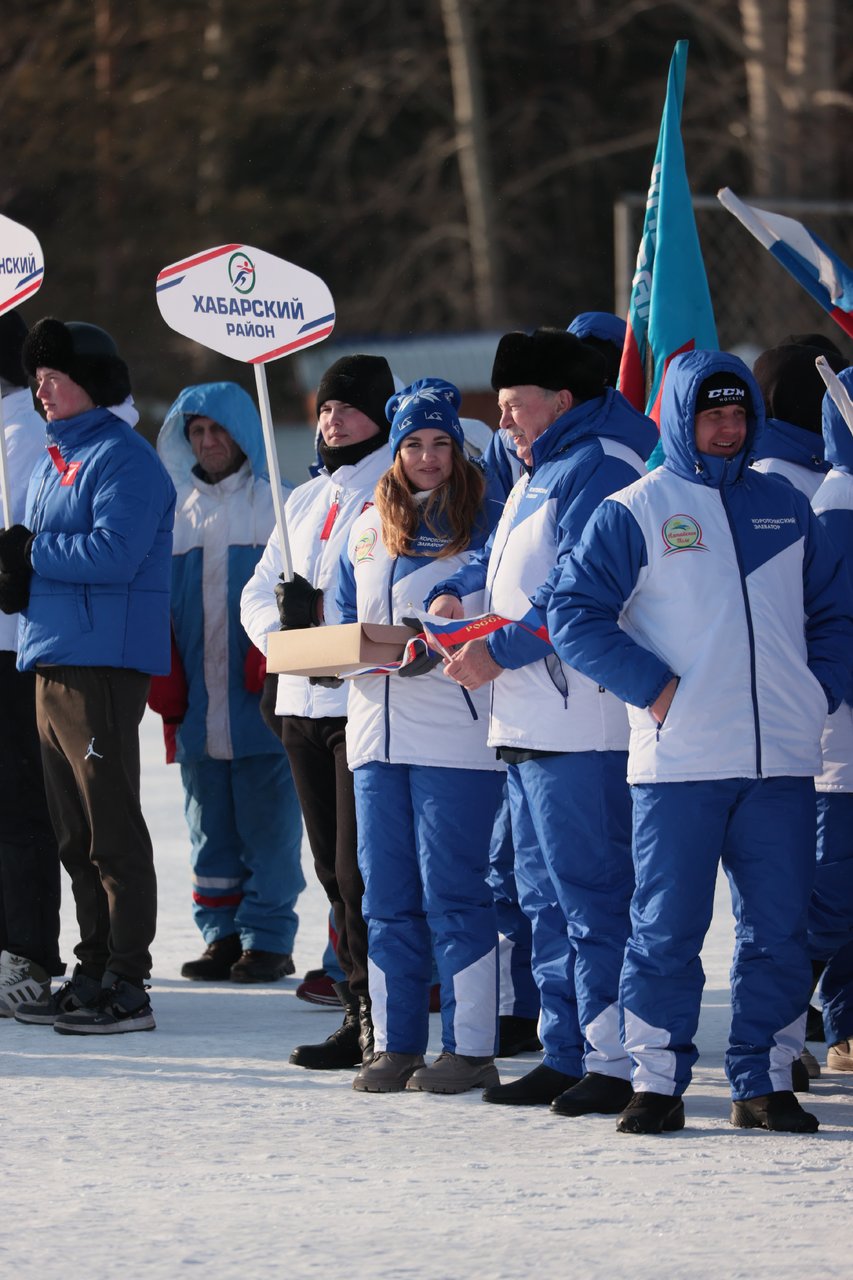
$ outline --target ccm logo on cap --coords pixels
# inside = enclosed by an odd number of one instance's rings
[[[745,389],[738,387],[731,388],[721,388],[709,390],[706,397],[710,400],[721,398],[732,399],[745,399]]]

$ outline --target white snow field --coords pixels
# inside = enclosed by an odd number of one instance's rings
[[[148,715],[143,724],[144,802],[155,845],[162,896],[151,993],[159,1028],[153,1033],[88,1039],[59,1036],[50,1029],[0,1021],[3,1078],[2,1150],[5,1172],[0,1207],[0,1276],[12,1280],[131,1280],[208,1274],[215,1280],[382,1277],[386,1280],[513,1280],[524,1277],[805,1278],[847,1274],[853,1240],[853,1076],[834,1075],[814,1082],[811,1100],[822,1130],[812,1137],[732,1130],[722,1064],[728,1017],[727,979],[732,936],[725,882],[705,954],[707,981],[699,1039],[702,1056],[687,1101],[687,1127],[681,1134],[644,1138],[616,1134],[613,1118],[563,1119],[544,1111],[487,1106],[476,1093],[452,1097],[355,1094],[348,1073],[310,1073],[287,1064],[294,1045],[326,1036],[340,1021],[339,1015],[295,1000],[296,980],[243,989],[181,981],[180,964],[203,949],[191,919],[189,869],[178,770],[163,763],[159,721]],[[305,850],[306,891],[296,952],[297,974],[319,963],[325,936],[325,906]],[[63,907],[64,957],[71,963],[75,932],[70,890]],[[505,1081],[522,1074],[537,1061],[533,1055],[500,1063]],[[439,1020],[432,1017],[431,1049],[439,1050]]]

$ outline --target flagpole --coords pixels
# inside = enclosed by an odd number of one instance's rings
[[[821,355],[815,361],[817,369],[827,388],[829,394],[842,416],[849,429],[853,434],[853,401],[844,385],[829,365],[825,357]]]
[[[735,216],[741,223],[768,251],[777,243],[777,239],[767,228],[737,196],[727,186],[717,191],[717,198],[724,208]]]

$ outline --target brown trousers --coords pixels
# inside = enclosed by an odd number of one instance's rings
[[[74,950],[83,972],[98,980],[106,969],[136,983],[151,974],[150,947],[156,928],[156,884],[152,845],[140,807],[140,764],[138,729],[145,707],[150,678],[139,671],[104,667],[48,666],[37,670],[36,705],[48,807],[57,838],[60,859],[71,880],[81,940]]]

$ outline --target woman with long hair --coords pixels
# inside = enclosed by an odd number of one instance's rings
[[[350,683],[346,748],[355,786],[359,864],[365,884],[363,910],[368,929],[368,965],[375,1031],[375,1056],[355,1077],[354,1089],[367,1092],[410,1090],[456,1093],[498,1082],[494,1059],[497,1022],[497,929],[493,897],[487,881],[489,843],[503,782],[502,768],[486,745],[489,691],[472,694],[445,678],[436,664],[426,657],[393,673],[363,676]],[[375,504],[353,523],[342,559],[337,598],[342,620],[400,624],[422,601],[433,584],[467,562],[488,538],[482,474],[463,452],[464,439],[457,412],[461,397],[457,387],[438,378],[420,380],[387,401],[393,466],[378,481]],[[428,1006],[433,952],[440,980],[443,1053],[428,1067],[423,1062],[428,1040]],[[479,593],[463,601],[467,615],[483,611]]]

